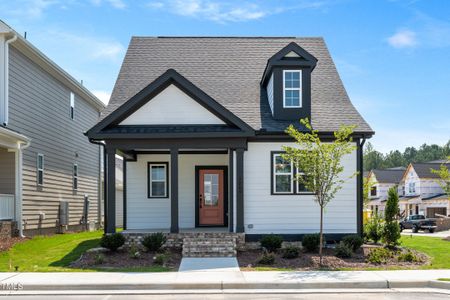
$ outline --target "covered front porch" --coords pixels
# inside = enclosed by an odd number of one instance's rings
[[[19,224],[21,224],[22,214],[22,206],[21,202],[22,198],[22,155],[25,148],[29,146],[30,141],[26,136],[0,126],[0,221],[15,221]],[[22,226],[18,226],[20,232],[21,234]]]
[[[245,140],[237,138],[214,139],[201,138],[197,139],[137,140],[132,141],[109,140],[105,148],[106,159],[105,174],[106,193],[105,210],[105,233],[113,233],[116,229],[116,197],[115,158],[116,154],[123,156],[123,225],[125,235],[144,234],[155,232],[172,233],[234,233],[244,232],[243,177]]]

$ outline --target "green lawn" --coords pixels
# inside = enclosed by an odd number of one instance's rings
[[[450,278],[440,278],[437,280],[442,281],[446,281],[450,282]]]
[[[103,233],[102,231],[96,231],[94,232],[86,232],[61,234],[50,236],[38,236],[15,245],[8,251],[0,253],[0,272],[15,271],[15,266],[19,266],[18,271],[23,272],[37,272],[80,271],[103,271],[112,272],[116,271],[135,272],[156,272],[167,271],[167,269],[162,267],[131,268],[115,269],[106,269],[101,268],[86,270],[68,268],[69,264],[80,257],[86,250],[98,246],[101,237]]]
[[[425,269],[450,269],[450,241],[446,241],[441,238],[418,236],[402,236],[401,240],[402,246],[420,251],[426,254],[431,257],[431,265],[425,266],[421,268]]]

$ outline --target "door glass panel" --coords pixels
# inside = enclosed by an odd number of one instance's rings
[[[219,175],[217,174],[205,174],[204,177],[204,205],[207,206],[216,206],[218,205],[219,195]]]

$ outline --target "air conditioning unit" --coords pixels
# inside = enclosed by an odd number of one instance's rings
[[[69,225],[69,202],[67,201],[61,201],[59,207],[59,225],[61,226],[65,226]]]

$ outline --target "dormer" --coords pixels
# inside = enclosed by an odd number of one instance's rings
[[[266,90],[270,108],[274,119],[281,120],[298,120],[306,117],[311,118],[311,74],[317,63],[317,59],[293,41],[269,59],[261,81],[261,86]]]

